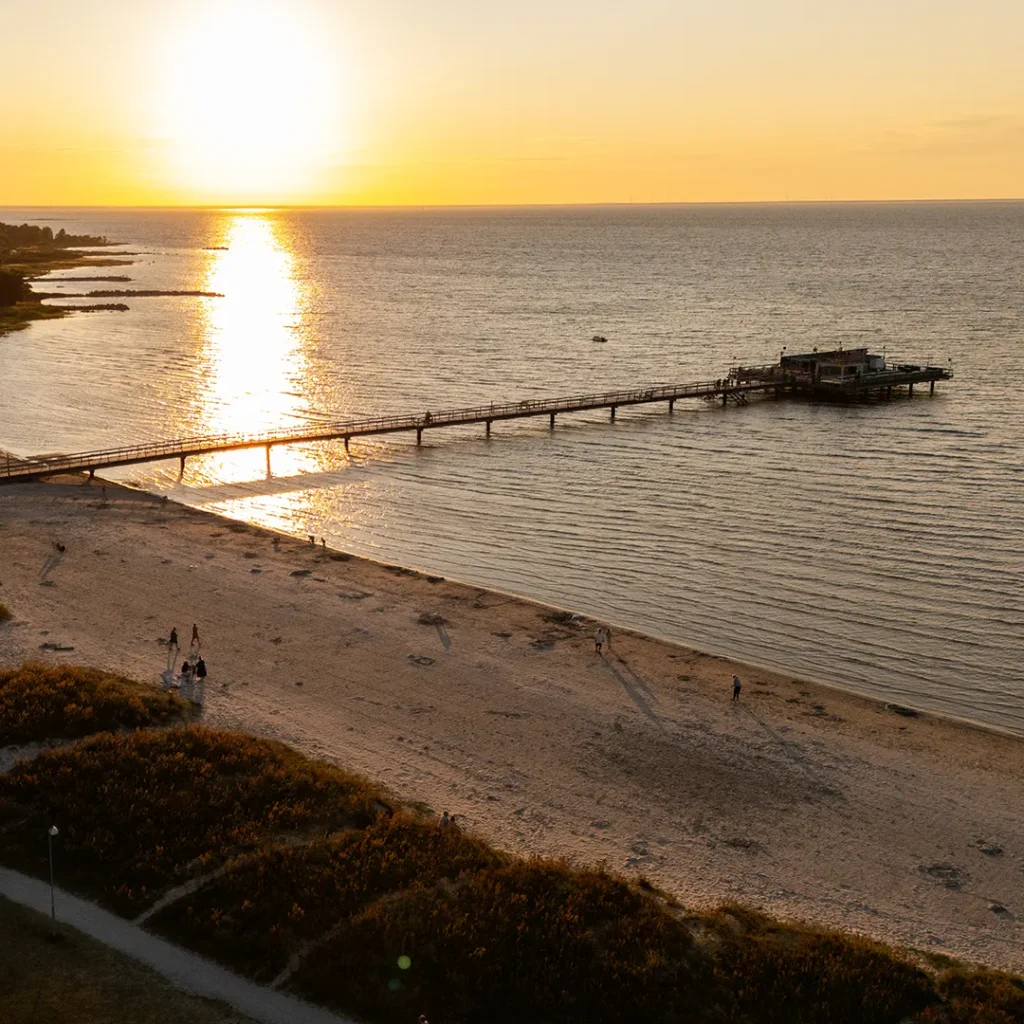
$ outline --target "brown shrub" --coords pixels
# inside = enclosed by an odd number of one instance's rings
[[[936,1000],[931,979],[920,969],[893,950],[861,938],[831,931],[778,922],[758,913],[740,908],[730,908],[708,918],[721,937],[714,956],[716,983],[723,990],[722,1005],[729,1005],[738,1020],[755,1020],[762,1024],[786,1024],[797,1019],[804,1024],[825,1024],[847,1020],[873,1024],[896,1024]]]
[[[1024,1020],[1024,982],[1000,973],[981,970],[969,971],[957,969],[940,976],[937,985],[938,992],[943,1000],[943,1004],[930,1007],[914,1019],[915,1024],[1022,1024]]]
[[[28,662],[17,668],[0,670],[0,744],[39,741],[54,738],[78,738],[95,732],[180,722],[189,714],[189,705],[173,695],[122,677],[93,669],[71,666],[54,666]]]
[[[413,885],[431,885],[500,863],[504,858],[484,843],[457,832],[401,814],[331,840],[307,846],[277,847],[233,862],[226,873],[187,898],[165,908],[153,920],[153,928],[261,980],[270,980],[285,967],[291,955],[305,942],[319,938],[340,921],[383,895],[399,892]]]
[[[52,822],[61,828],[58,853],[62,879],[124,912],[135,913],[167,887],[232,855],[286,833],[325,831],[374,821],[379,813],[381,793],[362,778],[307,759],[282,745],[238,734],[196,727],[95,736],[73,747],[49,750],[0,777],[0,826],[0,859],[41,876],[47,869],[45,830]]]
[[[575,870],[559,863],[521,862],[504,868],[486,869],[453,886],[417,887],[395,898],[383,898],[343,925],[335,936],[312,954],[294,978],[294,988],[316,999],[386,1021],[412,1020],[420,1009],[450,1021],[641,1021],[697,1020],[710,995],[711,972],[695,953],[688,930],[656,901],[625,882],[601,872]],[[403,971],[398,961],[408,956],[412,964]]]

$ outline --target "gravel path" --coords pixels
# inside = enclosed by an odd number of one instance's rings
[[[61,926],[69,925],[99,941],[153,968],[182,990],[194,995],[220,1000],[262,1024],[355,1024],[350,1019],[337,1016],[295,998],[254,984],[194,954],[187,952],[92,904],[57,888],[55,901],[57,918]],[[48,884],[7,869],[0,869],[0,894],[26,907],[48,915],[50,911],[50,893]]]

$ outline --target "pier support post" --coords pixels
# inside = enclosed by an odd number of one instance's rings
[[[674,410],[674,405],[675,399],[669,399],[668,404],[668,410],[671,415]]]
[[[416,432],[417,438],[417,445],[420,445],[422,441],[422,428],[417,428]]]
[[[614,422],[616,417],[616,406],[610,406],[610,420]]]
[[[553,411],[550,415],[550,429],[554,429],[555,425],[556,414]]]
[[[892,387],[888,386],[886,389],[886,399],[891,401],[892,393]]]
[[[271,467],[271,447],[268,443],[266,446],[266,473],[268,478],[270,478],[272,474]]]
[[[728,394],[727,390],[723,390],[722,395],[722,406],[725,407],[727,403]]]
[[[350,452],[349,451],[350,441],[350,436],[345,436],[343,440],[344,440],[344,445],[346,453]]]
[[[180,456],[179,482],[183,477],[185,469],[186,457],[185,455]]]
[[[89,471],[88,477],[89,481],[93,480],[95,475],[95,468],[90,468]]]
[[[486,422],[486,430],[485,432],[487,437],[490,437],[491,433],[491,425],[492,421],[488,420]]]
[[[911,382],[908,386],[908,397],[912,397],[913,396],[914,386],[913,382]]]
[[[933,395],[934,393],[935,386],[935,382],[933,379],[930,383],[930,391],[929,393]]]

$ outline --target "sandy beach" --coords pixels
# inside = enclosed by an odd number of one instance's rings
[[[463,816],[466,826],[514,852],[559,856],[640,874],[694,906],[740,901],[769,911],[1016,971],[1024,970],[1024,753],[1022,739],[923,714],[913,716],[853,695],[612,628],[611,647],[594,652],[594,622],[565,622],[553,610],[525,600],[343,555],[119,487],[72,480],[0,488],[0,597],[15,617],[0,626],[0,665],[33,659],[93,665],[157,684],[168,659],[164,640],[175,625],[185,648],[195,621],[210,671],[203,718],[208,722],[270,736],[364,772],[402,797]],[[740,702],[730,700],[733,671],[744,681]],[[43,580],[56,540],[67,548]]]

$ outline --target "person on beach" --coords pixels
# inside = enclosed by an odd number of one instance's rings
[[[179,676],[179,685],[184,687],[190,684],[192,679],[192,671],[191,666],[187,660],[182,663],[182,664]]]
[[[204,682],[207,675],[207,669],[206,664],[201,654],[196,663],[194,671],[197,681],[201,683]]]
[[[732,677],[733,691],[732,701],[738,701],[740,694],[742,684],[739,678],[735,673]]]
[[[179,646],[178,633],[177,635],[176,627],[172,627],[168,643],[168,649],[173,647],[176,653],[180,649]]]
[[[326,541],[324,537],[320,538],[323,553],[325,556],[327,552],[326,545]]]
[[[201,644],[197,624],[194,622],[192,629],[192,633],[190,645],[190,651],[193,646],[197,648],[201,648]]]
[[[594,638],[596,653],[601,654],[603,646],[607,636],[606,630],[601,626],[596,632]]]
[[[440,827],[444,828],[448,827],[451,823],[451,819],[447,811],[444,811],[442,815],[439,823]]]

